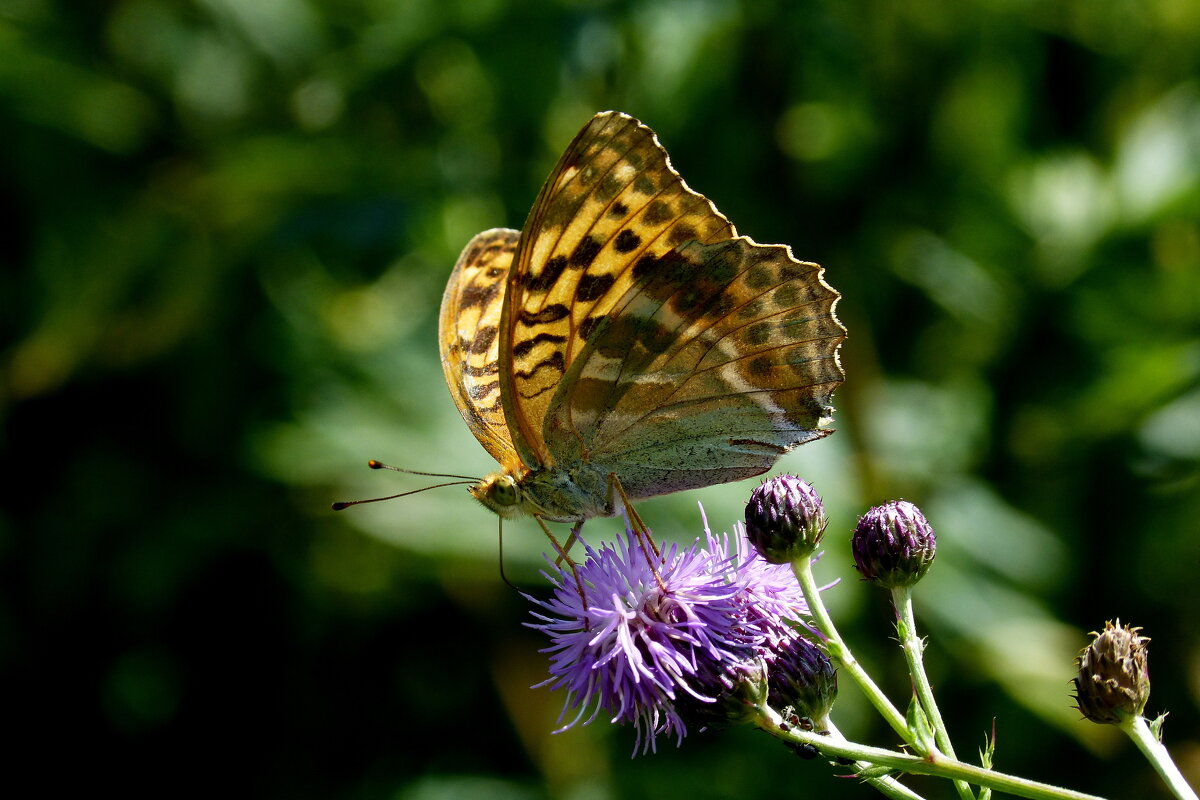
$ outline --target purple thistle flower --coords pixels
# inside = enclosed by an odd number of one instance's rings
[[[712,536],[705,521],[705,537],[686,547],[672,544],[650,563],[628,526],[623,537],[598,549],[587,546],[585,560],[576,567],[587,597],[584,603],[569,567],[562,565],[546,575],[555,586],[550,599],[528,598],[541,608],[532,613],[538,622],[526,623],[550,636],[550,678],[538,686],[567,689],[561,720],[573,711],[577,712],[560,730],[591,722],[604,710],[614,723],[632,723],[637,733],[635,752],[654,751],[657,735],[675,736],[678,745],[686,734],[689,720],[706,724],[715,720],[690,713],[691,709],[713,706],[731,693],[740,680],[760,680],[774,645],[792,635],[788,622],[808,613],[807,605],[789,567],[767,564],[748,544],[743,529],[736,528],[732,553],[729,536]]]

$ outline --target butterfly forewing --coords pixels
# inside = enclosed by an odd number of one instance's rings
[[[654,262],[684,243],[717,241],[734,236],[734,228],[705,197],[690,190],[674,170],[651,129],[618,111],[597,115],[571,143],[544,186],[527,221],[509,280],[499,357],[502,363],[514,363],[513,371],[501,377],[505,409],[515,445],[526,465],[555,465],[557,448],[548,439],[544,422],[551,403],[565,375],[598,325],[635,285],[640,267]]]
[[[439,336],[444,374],[458,408],[474,435],[506,471],[519,472],[520,463],[508,431],[500,390],[499,331],[506,284],[520,234],[512,229],[493,229],[476,235],[460,255],[443,296],[439,324]]]

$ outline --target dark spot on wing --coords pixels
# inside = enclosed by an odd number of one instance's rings
[[[492,302],[496,294],[503,289],[503,284],[499,282],[491,282],[481,285],[474,282],[464,288],[459,299],[459,308],[464,309],[475,306],[486,307]]]
[[[633,268],[632,275],[635,280],[639,280],[646,279],[653,276],[659,271],[661,264],[661,260],[653,255],[648,253],[637,260]]]
[[[605,321],[607,315],[599,315],[586,318],[579,326],[579,335],[585,341],[589,340],[598,327]]]
[[[617,236],[614,243],[615,249],[621,253],[628,253],[638,248],[641,243],[641,238],[631,230],[625,228]]]
[[[775,277],[773,272],[769,266],[761,263],[753,265],[745,274],[745,281],[746,285],[753,289],[760,290],[768,288],[775,284]]]
[[[669,203],[659,200],[653,200],[647,207],[643,215],[646,224],[650,226],[657,226],[673,218],[674,213]]]
[[[600,299],[615,282],[615,278],[608,274],[588,274],[581,276],[576,292],[576,299],[589,302]]]
[[[784,282],[801,279],[807,276],[809,269],[801,264],[796,263],[789,261],[784,261],[781,265],[779,271],[779,281]]]
[[[589,344],[593,343],[599,353],[610,358],[623,358],[636,346],[640,346],[650,353],[660,353],[665,351],[676,338],[675,332],[652,320],[627,315],[608,318],[608,323]]]
[[[729,242],[724,244],[705,248],[704,273],[705,279],[717,283],[724,285],[732,282],[737,275],[742,264],[742,252],[738,244],[734,242]]]
[[[769,376],[775,365],[771,358],[764,356],[760,356],[748,361],[747,368],[751,376],[758,378],[764,378]]]
[[[567,260],[564,256],[558,255],[549,259],[539,272],[530,272],[525,276],[524,283],[527,290],[532,293],[543,293],[549,290],[558,280],[567,266]]]
[[[610,201],[619,194],[624,187],[620,180],[610,173],[601,180],[594,193],[597,199],[605,203]]]
[[[761,300],[755,299],[745,304],[738,312],[738,317],[742,319],[750,319],[755,318],[761,315],[763,305]]]
[[[648,296],[661,301],[673,296],[681,290],[685,295],[690,291],[689,282],[694,279],[697,265],[676,251],[670,251],[654,261],[652,270],[648,268],[642,271],[646,278],[644,290]],[[638,267],[643,263],[640,259],[634,270],[635,278],[639,273]]]
[[[565,318],[570,314],[567,306],[561,303],[548,305],[536,312],[525,310],[521,311],[518,318],[521,323],[528,326],[551,323]]]
[[[535,364],[527,370],[515,372],[516,377],[523,379],[528,379],[542,369],[554,369],[560,373],[565,372],[565,360],[562,351],[556,351],[550,355]]]
[[[800,289],[793,283],[789,283],[781,286],[773,293],[773,302],[777,308],[793,308],[799,304],[800,300]]]
[[[571,254],[569,258],[570,267],[585,267],[591,264],[599,253],[602,247],[600,240],[595,235],[589,235],[582,239]]]
[[[486,354],[496,338],[497,332],[496,326],[489,325],[477,329],[468,350],[473,354]]]
[[[473,399],[477,400],[485,398],[493,392],[499,392],[499,381],[494,381],[489,383],[472,385],[468,387],[469,394]]]
[[[668,243],[672,246],[677,246],[685,242],[697,240],[698,236],[694,227],[686,224],[680,224],[673,227],[669,232],[667,238]]]
[[[745,332],[746,341],[750,344],[756,346],[760,346],[770,341],[774,327],[769,322],[760,322],[749,326]]]
[[[513,355],[517,357],[524,357],[538,345],[544,342],[555,343],[562,343],[566,341],[566,337],[561,335],[554,334],[546,332],[542,332],[528,339],[523,340],[514,345],[513,350]]]

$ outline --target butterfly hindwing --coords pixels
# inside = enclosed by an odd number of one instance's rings
[[[551,439],[564,445],[564,460],[582,458],[618,475],[629,497],[643,497],[736,480],[765,472],[787,449],[830,433],[831,395],[844,377],[836,353],[846,334],[833,312],[839,295],[824,282],[820,266],[795,260],[785,245],[759,245],[744,237],[711,244],[688,243],[662,257],[656,265],[643,264],[636,284],[599,325],[563,383],[550,414]]]

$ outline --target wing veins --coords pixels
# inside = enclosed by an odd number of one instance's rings
[[[798,345],[842,338],[843,334],[792,340],[784,343],[761,348],[747,354],[726,359],[707,367],[692,370],[674,384],[664,401],[635,417],[620,428],[606,432],[605,438],[609,440],[617,439],[628,430],[641,424],[651,415],[667,410],[710,401],[722,397],[749,396],[780,391],[780,387],[733,391],[673,402],[666,402],[676,395],[694,378],[750,359]],[[712,320],[708,325],[686,340],[674,337],[677,344],[673,353],[666,357],[663,366],[669,365],[692,342],[703,339],[706,334],[723,321],[727,320],[738,310],[798,278],[792,277],[777,280],[743,302],[729,312]],[[721,335],[705,342],[705,352],[693,362],[699,364],[723,341],[752,325],[778,318],[805,306],[823,303],[828,298],[814,298],[803,303],[778,310],[768,315],[749,319]],[[666,297],[655,307],[655,313],[643,319],[639,328],[652,322],[662,307],[678,295],[685,287],[681,287]],[[627,371],[640,372],[630,361],[631,352],[621,363],[614,386],[620,385]],[[754,265],[748,263],[722,287],[722,292],[753,269]],[[786,387],[792,389],[808,387],[820,387],[841,382],[834,380]],[[684,328],[694,325],[695,321],[681,316],[679,323],[671,332],[677,333]],[[811,362],[837,360],[836,354],[807,360]],[[795,261],[794,257],[786,247],[779,251],[789,259]],[[623,310],[636,300],[639,290],[626,303]],[[762,247],[746,237],[742,237],[752,247]],[[722,293],[713,292],[713,302]]]

